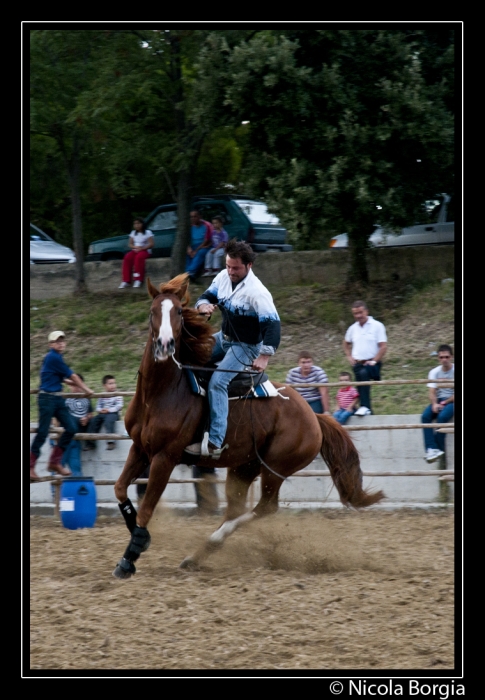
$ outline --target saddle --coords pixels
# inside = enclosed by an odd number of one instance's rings
[[[228,398],[238,398],[253,395],[255,390],[262,385],[268,380],[268,375],[264,372],[260,372],[256,374],[249,374],[242,372],[236,375],[231,381],[228,387]],[[209,383],[213,373],[213,371],[185,369],[193,392],[206,397]]]

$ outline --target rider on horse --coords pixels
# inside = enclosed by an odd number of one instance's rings
[[[223,372],[214,371],[208,387],[208,397],[210,409],[210,426],[207,452],[199,442],[188,446],[185,451],[194,455],[203,454],[217,458],[228,445],[223,446],[227,428],[228,404],[228,385],[238,372],[249,369],[262,371],[266,369],[270,356],[274,354],[280,342],[280,320],[271,295],[251,269],[256,256],[248,243],[232,240],[226,246],[226,268],[216,276],[209,287],[196,302],[195,306],[201,313],[209,315],[218,307],[223,311],[222,329],[214,335],[215,343],[211,359]]]

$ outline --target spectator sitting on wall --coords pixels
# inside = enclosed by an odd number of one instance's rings
[[[438,359],[440,364],[429,372],[428,379],[434,382],[428,384],[430,404],[424,411],[421,418],[421,423],[430,423],[436,420],[437,423],[449,423],[454,416],[454,387],[443,387],[433,381],[439,379],[447,379],[454,380],[454,373],[453,352],[450,345],[444,344],[438,347]],[[425,459],[429,464],[435,461],[445,454],[445,434],[434,431],[433,428],[424,428],[423,432],[425,451]]]
[[[119,418],[119,413],[123,407],[123,397],[114,395],[109,397],[99,397],[96,407],[97,415],[90,420],[87,431],[89,433],[99,433],[103,425],[107,433],[115,433],[115,425]],[[105,392],[114,393],[117,389],[116,381],[114,375],[105,375],[102,380],[103,386]],[[95,444],[93,440],[86,440],[84,451],[95,449]],[[111,450],[115,448],[115,441],[107,441],[107,450]]]

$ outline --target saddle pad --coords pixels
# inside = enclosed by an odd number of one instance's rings
[[[197,394],[206,397],[206,390],[201,384],[198,378],[194,372],[189,369],[185,369],[186,375],[188,379],[191,390],[194,394]]]
[[[272,384],[270,379],[251,388],[239,396],[229,396],[229,400],[232,400],[242,398],[267,398],[279,396],[279,397],[287,399],[289,397],[282,396],[277,388]]]

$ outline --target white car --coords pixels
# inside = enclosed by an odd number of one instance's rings
[[[69,248],[59,244],[35,225],[30,224],[30,264],[72,263],[76,263],[76,257],[74,252]]]
[[[403,228],[400,233],[388,231],[377,225],[368,240],[371,247],[382,247],[439,244],[454,244],[454,212],[452,208],[452,198],[446,194],[442,194],[442,201],[429,199],[425,206],[438,210],[437,221],[433,223],[418,224],[413,226]],[[348,234],[344,233],[331,238],[329,246],[333,248],[348,248]],[[451,222],[450,214],[453,214]]]

